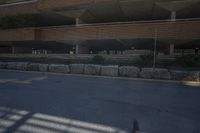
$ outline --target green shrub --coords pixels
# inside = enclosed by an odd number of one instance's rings
[[[139,59],[135,61],[134,59],[133,62],[134,63],[138,65],[145,66],[152,66],[153,64],[153,60],[154,58],[153,54],[147,54],[143,55],[140,55]]]
[[[185,56],[176,57],[176,63],[182,66],[187,67],[200,67],[200,55],[183,55]]]
[[[97,64],[101,64],[105,63],[105,58],[103,56],[99,55],[95,55],[92,59],[92,63]]]

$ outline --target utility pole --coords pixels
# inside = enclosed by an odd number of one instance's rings
[[[156,66],[156,62],[157,50],[157,45],[158,33],[157,29],[155,29],[155,33],[154,42],[154,56],[153,65],[153,69],[154,71]]]

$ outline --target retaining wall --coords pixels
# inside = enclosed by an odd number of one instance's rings
[[[41,64],[37,63],[17,62],[0,62],[0,69],[23,70],[21,71],[35,71],[46,72],[65,73],[78,74],[97,75],[107,76],[118,77],[132,77],[136,78],[155,79],[175,80],[188,81],[196,81],[200,82],[200,70],[198,71],[189,71],[171,70],[158,68],[154,69],[150,68],[140,68],[133,66],[108,66],[89,64],[72,64],[68,65],[58,64]]]

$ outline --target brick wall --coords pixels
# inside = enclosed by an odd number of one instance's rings
[[[200,37],[200,21],[187,21],[183,22],[167,22],[141,23],[125,24],[95,25],[77,26],[79,27],[73,26],[50,27],[44,28],[37,28],[37,30],[36,30],[32,28],[28,28],[12,30],[4,30],[0,31],[0,41],[10,41],[31,40],[51,41],[78,40],[87,40],[110,39],[127,39],[150,38],[154,38],[155,34],[155,29],[157,29],[158,33],[158,38],[161,39],[175,39],[182,40],[195,39],[199,39]]]
[[[24,28],[20,29],[18,29],[4,30],[1,31],[0,29],[0,41],[21,41],[34,40],[35,38],[35,32],[33,28]]]
[[[154,38],[155,36],[155,29],[157,29],[158,33],[158,38],[163,39],[199,39],[200,37],[200,21],[190,21],[186,22],[168,22],[146,23],[127,24],[105,25],[93,25],[87,26],[69,27],[49,28],[41,29],[40,39],[43,40],[47,41],[58,40],[85,40],[112,39],[128,39],[149,38]]]

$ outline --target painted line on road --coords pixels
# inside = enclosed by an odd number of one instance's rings
[[[29,84],[33,82],[34,81],[41,81],[47,79],[47,76],[40,76],[38,77],[34,77],[23,80],[17,79],[9,79],[5,78],[7,79],[0,78],[0,83],[16,83],[25,84]]]

